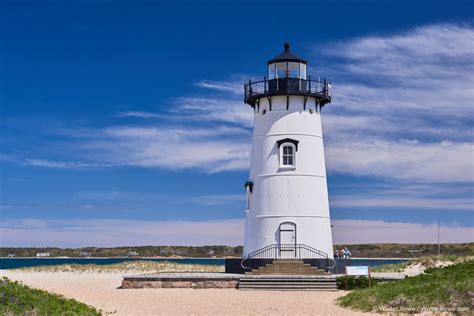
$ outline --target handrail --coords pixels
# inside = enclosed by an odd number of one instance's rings
[[[245,266],[244,262],[250,259],[254,259],[287,260],[317,259],[326,259],[326,265],[325,269],[328,271],[336,266],[336,262],[331,258],[329,258],[328,254],[320,250],[305,244],[271,244],[262,248],[249,253],[246,257],[242,259],[241,264],[242,269],[250,269],[250,267]],[[329,266],[329,261],[331,261],[333,265]]]
[[[287,77],[269,79],[265,77],[261,78],[248,79],[244,84],[244,101],[252,105],[256,102],[255,100],[264,96],[283,95],[293,94],[311,96],[315,97],[321,105],[331,102],[331,82],[325,79],[321,80],[313,80],[309,75],[308,79]]]

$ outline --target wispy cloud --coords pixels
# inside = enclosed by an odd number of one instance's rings
[[[192,202],[197,203],[195,204],[210,205],[218,205],[229,204],[237,202],[241,202],[246,200],[245,194],[241,194],[231,195],[213,195],[199,196],[192,198]]]
[[[117,117],[131,117],[147,119],[154,118],[161,118],[166,117],[165,115],[156,113],[140,111],[128,111],[126,112],[122,112],[118,114],[117,113]]]
[[[474,40],[474,29],[469,26],[443,24],[420,27],[402,33],[379,36],[368,36],[318,47],[318,62],[309,64],[334,80],[334,101],[323,112],[326,151],[329,172],[373,177],[398,181],[425,182],[474,182],[473,147],[472,138],[474,91],[474,52],[471,44]],[[159,113],[137,111],[121,112],[118,117],[135,117],[145,119],[159,119],[154,127],[137,122],[132,125],[116,125],[93,130],[74,145],[77,156],[70,162],[29,158],[30,165],[60,168],[86,166],[90,160],[105,165],[137,166],[170,169],[194,168],[210,172],[246,169],[249,165],[250,129],[253,123],[253,113],[237,95],[242,92],[241,82],[233,78],[226,81],[201,80],[197,85],[208,90],[227,93],[225,98],[222,94],[206,94],[178,97],[168,101],[171,105],[167,111]],[[173,159],[168,158],[171,151]]]
[[[326,148],[328,167],[333,172],[337,172],[396,179],[426,182],[472,182],[474,178],[474,164],[473,159],[474,145],[470,143],[455,143],[448,141],[437,143],[430,142],[426,143],[399,141],[391,141],[374,139],[372,140],[350,142],[346,140],[337,141]]]
[[[49,246],[68,247],[101,246],[150,245],[214,245],[218,244],[233,245],[239,245],[243,244],[244,220],[239,219],[231,220],[194,222],[188,221],[151,221],[106,219],[96,220],[56,220],[25,219],[21,220],[5,220],[0,223],[0,246]],[[412,223],[360,220],[334,220],[333,225],[334,242],[340,244],[371,243],[397,242],[404,243],[436,243],[437,229],[435,224],[427,225]],[[442,243],[474,242],[474,229],[469,227],[447,226],[442,226],[440,233]]]
[[[97,162],[92,163],[80,161],[55,161],[51,160],[33,159],[26,159],[24,164],[39,167],[57,168],[62,169],[75,169],[79,168],[100,167],[108,167],[112,164],[104,163],[95,163]]]
[[[470,184],[459,183],[454,185],[450,183],[422,183],[410,184],[397,182],[393,183],[376,184],[372,183],[345,184],[337,186],[337,193],[330,195],[330,204],[332,208],[349,208],[368,209],[377,210],[380,214],[385,209],[404,209],[408,210],[421,209],[430,211],[434,210],[463,211],[471,212],[474,208],[474,200],[472,196],[472,188]]]
[[[165,126],[163,128],[119,126],[102,130],[102,137],[83,142],[81,146],[87,150],[87,154],[93,159],[116,165],[165,168],[166,169],[181,169],[192,168],[199,169],[209,172],[215,172],[225,170],[236,170],[248,168],[249,145],[234,135],[241,135],[246,132],[238,128],[227,127],[191,128]]]
[[[392,222],[365,220],[335,220],[333,223],[333,242],[339,244],[353,244],[376,243],[437,243],[437,224],[426,225],[415,223]],[[440,231],[440,243],[447,243],[474,242],[474,228],[470,227],[448,226],[441,226]]]
[[[472,139],[474,92],[474,51],[471,46],[474,39],[474,28],[452,25],[430,25],[399,34],[387,36],[369,36],[319,48],[332,67],[323,69],[328,75],[334,77],[334,101],[323,115],[326,139],[329,170],[357,175],[370,176],[407,181],[464,182],[474,182],[473,148]]]
[[[203,80],[197,83],[196,86],[203,88],[205,88],[219,91],[224,92],[229,92],[233,94],[239,95],[243,95],[243,82],[244,78],[239,78],[239,80],[228,82],[230,81],[217,81]]]

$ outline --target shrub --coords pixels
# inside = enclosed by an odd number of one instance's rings
[[[348,276],[347,279],[348,290],[367,288],[369,287],[369,282],[368,277],[362,276]],[[346,289],[346,278],[345,276],[341,276],[336,278],[337,285],[338,289]],[[372,278],[371,279],[371,286],[373,286],[377,284],[377,283],[376,279]]]
[[[472,300],[471,296],[474,291],[474,261],[468,261],[442,268],[430,268],[425,271],[426,273],[385,284],[381,284],[371,289],[357,289],[345,296],[338,299],[340,305],[358,309],[365,311],[388,311],[418,313],[423,312],[425,308],[433,309],[430,311],[447,311],[459,313],[466,311],[468,312],[472,307]]]
[[[68,299],[56,294],[52,294],[42,290],[36,289],[32,289],[16,281],[11,281],[5,277],[0,282],[0,315],[60,315],[100,315],[100,312],[94,308],[73,299]]]

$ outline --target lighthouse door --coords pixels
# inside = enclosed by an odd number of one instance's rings
[[[282,222],[279,227],[279,258],[292,258],[296,257],[296,224],[292,222]]]

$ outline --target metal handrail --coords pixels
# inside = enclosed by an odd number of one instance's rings
[[[269,83],[274,82],[277,84],[283,81],[292,81],[300,83],[299,88],[300,92],[315,93],[319,93],[324,94],[328,90],[327,88],[331,83],[325,79],[321,80],[314,80],[310,78],[306,79],[298,78],[293,78],[289,77],[268,79],[265,77],[261,78],[255,78],[245,81],[244,85],[246,94],[248,92],[250,92],[253,94],[264,94],[270,92]]]
[[[326,259],[326,269],[327,271],[335,267],[336,263],[333,259],[329,258],[328,254],[320,250],[305,244],[271,244],[259,249],[254,251],[248,254],[241,262],[241,267],[244,269],[249,269],[250,267],[244,266],[244,262],[249,259],[261,259],[282,260],[286,261],[291,260],[314,259]],[[332,261],[332,265],[329,267],[329,261]]]

